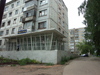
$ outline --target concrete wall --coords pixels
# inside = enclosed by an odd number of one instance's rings
[[[27,57],[31,59],[34,59],[41,62],[42,61],[44,63],[52,63],[56,64],[57,62],[57,51],[51,51],[41,50],[37,50],[35,51],[2,51],[0,52],[0,56],[3,55],[3,57],[8,58],[15,59],[19,58],[18,59],[28,58]]]
[[[47,50],[49,51],[45,50],[37,50],[35,51],[1,51],[0,53],[0,57],[2,54],[3,57],[13,59],[20,59],[27,58],[27,57],[31,59],[34,59],[41,62],[42,61],[44,63],[54,63],[55,64],[60,63],[61,57],[68,56],[66,57],[74,56],[76,56],[72,54],[67,52],[68,51],[62,51],[52,50],[54,51]]]
[[[62,57],[66,57],[64,56],[68,57],[72,56],[73,57],[77,57],[78,55],[70,53],[71,52],[65,51],[57,51],[57,63],[60,63]]]

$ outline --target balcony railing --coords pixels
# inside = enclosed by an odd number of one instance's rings
[[[31,17],[26,17],[22,19],[23,24],[24,23],[30,21],[36,22],[34,21],[36,21],[36,17],[34,16],[29,16]]]

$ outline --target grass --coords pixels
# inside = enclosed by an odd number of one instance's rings
[[[46,63],[46,66],[53,66],[55,64],[51,63]]]
[[[61,60],[60,64],[64,65],[64,64],[70,60],[72,60],[76,58],[77,57],[71,57],[73,56],[67,57],[65,56],[61,58]]]

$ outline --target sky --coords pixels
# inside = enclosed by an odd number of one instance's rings
[[[78,12],[78,8],[82,3],[84,0],[63,0],[66,5],[68,9],[68,25],[69,29],[78,28],[84,27],[86,26],[82,24],[83,20],[84,20],[83,15],[80,15],[79,17]],[[7,0],[7,2],[9,1],[11,0]]]

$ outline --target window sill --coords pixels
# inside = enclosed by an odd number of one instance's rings
[[[48,15],[44,15],[43,16],[39,16],[39,17],[43,17]]]

